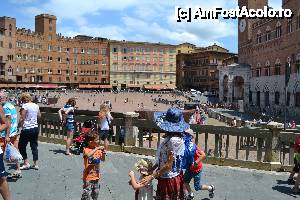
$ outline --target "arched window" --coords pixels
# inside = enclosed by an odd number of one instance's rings
[[[275,63],[275,74],[273,75],[280,75],[280,73],[281,63],[279,59],[277,59]]]
[[[257,32],[257,44],[263,43],[262,42],[262,34],[260,30]]]
[[[256,69],[256,77],[260,77],[261,75],[261,65],[262,64],[258,63]]]
[[[276,38],[277,38],[281,37],[282,33],[282,26],[280,22],[278,21],[276,25]]]
[[[271,75],[270,70],[270,63],[268,60],[265,65],[265,71],[264,75],[266,76],[270,76]]]
[[[293,26],[292,19],[288,19],[287,24],[287,32],[289,33],[293,32]]]
[[[271,28],[268,26],[267,25],[266,32],[266,41],[272,40],[271,39]]]

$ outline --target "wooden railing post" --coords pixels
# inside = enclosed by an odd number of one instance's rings
[[[125,146],[137,146],[137,140],[138,132],[138,128],[133,126],[133,120],[139,116],[139,113],[131,112],[127,112],[125,113],[124,113],[125,131]]]
[[[121,127],[120,126],[116,126],[115,142],[116,145],[119,145],[120,143],[120,137]]]

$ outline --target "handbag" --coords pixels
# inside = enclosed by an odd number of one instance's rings
[[[108,123],[109,127],[109,135],[113,135],[114,133],[113,132],[113,128],[109,120],[108,121],[108,117],[106,115],[106,119]]]
[[[6,146],[4,154],[4,158],[7,162],[12,163],[17,163],[22,161],[23,159],[22,155],[20,153],[14,146],[12,143],[7,143]]]

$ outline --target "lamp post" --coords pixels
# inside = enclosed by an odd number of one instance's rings
[[[290,77],[291,62],[289,57],[288,59],[288,62],[286,63],[285,70],[285,89],[284,87],[285,97],[284,112],[284,130],[286,130],[287,126],[287,88]]]

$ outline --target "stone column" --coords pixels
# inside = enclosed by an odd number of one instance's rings
[[[223,102],[224,96],[223,98],[224,92],[224,88],[223,84],[224,80],[224,76],[222,71],[223,70],[219,69],[219,101],[222,102]]]
[[[244,85],[244,95],[243,93],[244,96],[244,100],[243,98],[244,102],[244,106],[247,105],[248,105],[249,108],[249,95],[250,83],[249,82],[245,82]]]
[[[277,127],[277,125],[267,125],[267,128],[269,128],[271,132],[271,133],[270,137],[266,139],[266,149],[265,153],[264,162],[270,162],[272,168],[272,165],[276,166],[280,166],[281,165],[280,161],[280,157],[279,140],[279,135],[282,128]]]
[[[228,80],[228,92],[227,103],[232,103],[233,99],[232,100],[233,90],[233,81],[232,80]]]
[[[133,122],[139,115],[139,113],[131,112],[125,112],[127,113],[123,113],[124,117],[125,127],[125,146],[135,146],[137,145],[138,133],[138,128],[133,126]]]

